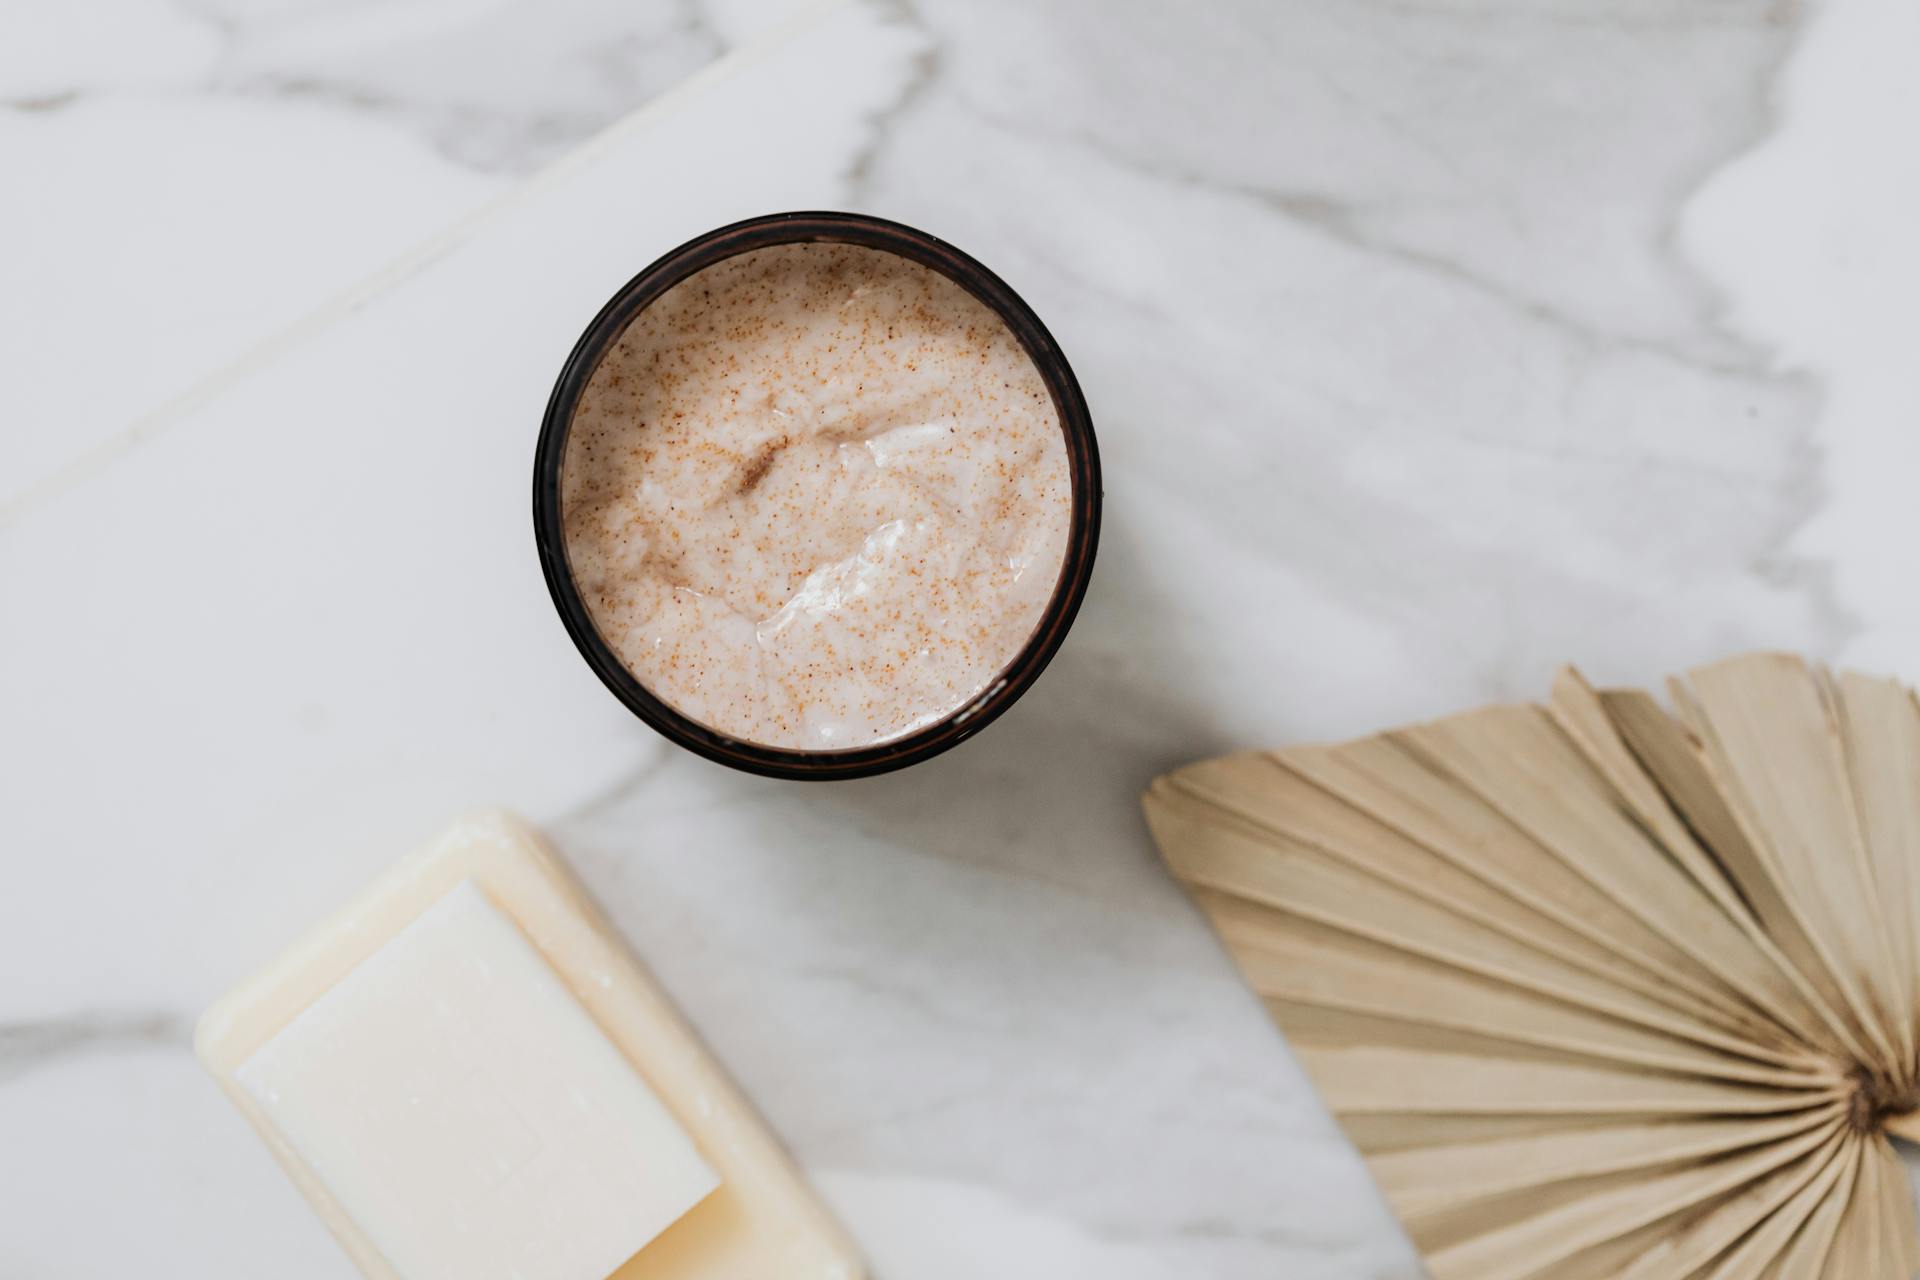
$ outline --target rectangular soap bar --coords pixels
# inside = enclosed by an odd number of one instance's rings
[[[237,1066],[234,1078],[394,1270],[421,1280],[602,1280],[716,1188],[719,1181],[666,1108],[507,917],[468,878],[398,932]]]
[[[361,899],[204,1015],[196,1049],[365,1274],[378,1280],[744,1280],[854,1280],[862,1273],[855,1253],[754,1114],[553,855],[525,827],[500,814],[465,820],[376,883]]]

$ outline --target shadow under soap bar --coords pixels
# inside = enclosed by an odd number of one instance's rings
[[[199,1054],[366,1275],[376,1280],[559,1280],[857,1280],[858,1258],[773,1138],[560,863],[528,830],[503,815],[467,819],[383,877],[360,899],[204,1015],[196,1041]]]

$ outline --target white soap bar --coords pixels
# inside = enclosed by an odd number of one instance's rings
[[[556,858],[525,827],[500,814],[464,821],[377,882],[364,896],[206,1013],[196,1039],[198,1053],[367,1276],[383,1280],[859,1280],[858,1257],[770,1134]]]
[[[469,878],[394,936],[241,1064],[235,1076],[381,1254],[406,1280],[602,1280],[711,1192],[719,1181],[667,1110],[516,928]]]

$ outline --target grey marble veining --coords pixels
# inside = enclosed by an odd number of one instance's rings
[[[1873,51],[1912,24],[1874,3],[1414,2],[853,4],[797,64],[758,51],[803,13],[780,0],[476,5],[123,1],[107,19],[52,7],[0,16],[0,154],[30,198],[0,205],[1,327],[22,369],[0,393],[0,460],[0,640],[0,764],[18,893],[0,899],[0,1199],[34,1209],[0,1237],[0,1272],[341,1275],[345,1267],[188,1059],[193,1012],[455,805],[504,800],[543,823],[867,1242],[886,1277],[1404,1277],[1418,1270],[1360,1168],[1199,921],[1155,864],[1135,803],[1153,773],[1209,750],[1352,734],[1489,699],[1535,696],[1561,661],[1634,683],[1738,647],[1785,646],[1920,676],[1898,488],[1920,389],[1888,333],[1920,290],[1920,182],[1898,147],[1916,102]],[[1101,431],[1109,498],[1099,574],[1071,642],[1019,708],[974,744],[904,775],[817,789],[740,779],[664,749],[599,696],[547,620],[424,656],[349,621],[411,619],[405,583],[304,489],[297,508],[341,549],[314,554],[240,484],[281,449],[324,478],[333,458],[241,389],[208,410],[149,419],[151,410],[646,102],[657,109],[617,144],[639,164],[626,195],[727,170],[686,218],[833,202],[916,222],[979,255],[1035,304],[1076,366]],[[502,242],[495,214],[246,367],[337,361],[485,302],[459,291],[471,244]],[[524,545],[519,419],[476,426],[509,455],[460,473],[477,498],[414,530],[466,600]],[[175,609],[163,587],[201,591],[226,505],[266,525],[246,555],[285,554],[313,578]],[[655,227],[601,261],[532,234],[519,246],[605,291],[672,241]],[[208,639],[211,626],[275,631],[312,669],[291,688]],[[124,371],[98,377],[94,299],[113,289],[142,344]],[[784,158],[754,151],[752,121],[787,112],[818,123]],[[126,1243],[74,1249],[105,1195],[128,1207]],[[532,591],[494,621],[545,608],[517,561],[501,591]],[[459,693],[495,687],[500,707],[471,713]],[[724,94],[685,86],[718,59]],[[519,352],[533,386],[558,356]],[[1830,247],[1870,244],[1870,269]]]
[[[103,1014],[88,1012],[50,1019],[0,1024],[0,1082],[34,1070],[53,1069],[75,1057],[93,1053],[112,1053],[153,1049],[176,1051],[186,1048],[190,1039],[185,1019],[169,1012]]]

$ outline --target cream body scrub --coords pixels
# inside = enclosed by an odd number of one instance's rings
[[[883,743],[944,719],[988,687],[1034,634],[1060,578],[1071,532],[1072,485],[1061,421],[1038,368],[1000,317],[959,285],[906,257],[853,244],[775,244],[724,259],[677,283],[635,316],[594,368],[574,410],[561,468],[561,513],[570,572],[599,636],[643,686],[683,715],[731,738],[778,748],[824,752]]]

